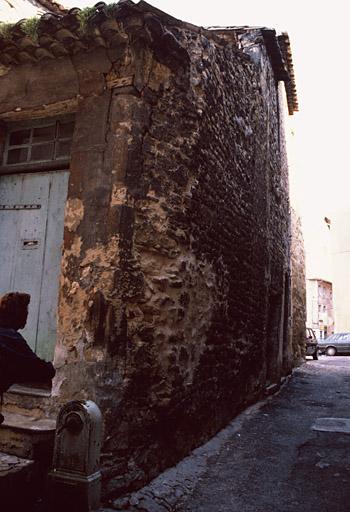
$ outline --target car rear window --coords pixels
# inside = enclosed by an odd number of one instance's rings
[[[348,341],[350,338],[350,334],[348,333],[343,333],[345,334],[340,334],[338,339],[340,340],[338,341]]]
[[[326,339],[327,342],[334,341],[340,341],[338,342],[345,341],[350,341],[350,333],[337,333],[339,334],[334,334],[330,336]]]

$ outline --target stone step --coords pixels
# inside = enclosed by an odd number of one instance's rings
[[[0,453],[0,508],[2,512],[11,511],[19,511],[21,506],[25,510],[30,510],[32,504],[35,500],[37,492],[37,481],[38,483],[37,467],[34,461],[22,458],[4,453]]]
[[[49,389],[20,385],[13,385],[3,396],[3,410],[5,415],[8,412],[38,418],[56,418],[56,413],[51,396],[51,390]]]
[[[23,458],[38,461],[42,465],[50,465],[53,450],[56,421],[49,418],[38,418],[31,416],[10,412],[5,409],[3,412],[5,418],[4,422],[0,426],[0,451]]]

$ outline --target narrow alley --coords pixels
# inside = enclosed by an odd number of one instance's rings
[[[350,512],[350,419],[349,406],[350,357],[350,224],[347,121],[350,111],[347,88],[341,49],[347,46],[347,15],[333,5],[305,4],[302,14],[273,0],[242,2],[175,2],[163,0],[102,0],[0,0],[0,509],[5,512]],[[329,26],[337,28],[337,49],[319,34]]]
[[[280,393],[265,404],[256,415],[246,421],[239,432],[226,442],[217,458],[212,461],[204,478],[198,484],[192,497],[177,509],[182,511],[221,512],[268,512],[272,511],[285,512],[348,512],[350,507],[350,428],[349,405],[350,379],[350,359],[345,357],[321,359],[317,362],[311,361],[297,370],[289,383]],[[312,430],[319,418],[348,418],[347,433],[336,432],[336,427],[327,431]]]
[[[156,479],[152,484],[125,500],[115,503],[115,509],[155,512],[174,510],[184,512],[348,512],[350,500],[350,420],[349,415],[350,357],[322,357],[317,361],[310,361],[295,370],[291,378],[278,393],[248,409],[206,445],[198,449],[189,457]],[[349,418],[347,422],[339,419]],[[335,418],[328,421],[323,418]],[[194,474],[196,481],[191,481]]]

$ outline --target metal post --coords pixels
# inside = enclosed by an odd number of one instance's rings
[[[98,407],[93,401],[71,401],[62,407],[58,416],[53,461],[53,467],[49,474],[49,489],[50,511],[55,512],[61,512],[65,510],[71,510],[75,512],[90,512],[98,510],[100,504],[101,484],[101,474],[99,464],[101,442],[102,416]]]

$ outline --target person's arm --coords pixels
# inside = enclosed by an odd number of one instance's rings
[[[52,379],[55,374],[55,370],[51,362],[47,362],[37,356],[29,346],[24,338],[18,333],[18,337],[14,343],[7,347],[13,354],[12,358],[11,358],[16,365],[16,369],[17,381],[21,380],[22,381],[42,381],[44,382]]]

